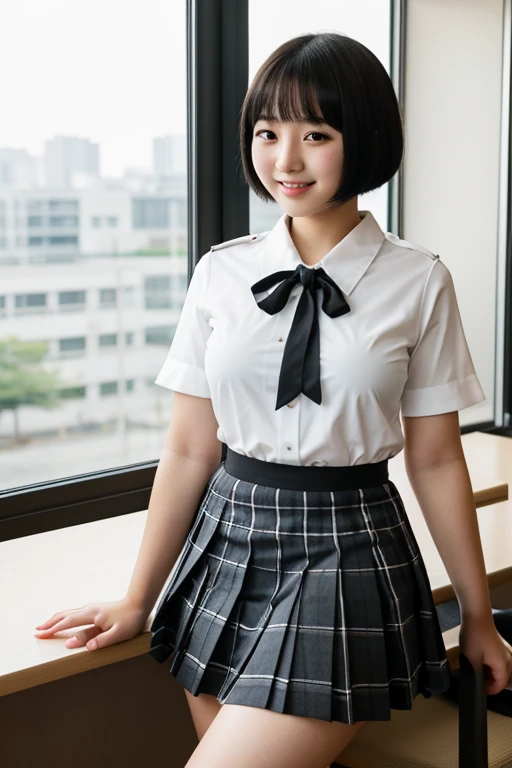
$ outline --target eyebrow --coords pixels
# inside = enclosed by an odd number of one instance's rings
[[[308,120],[302,121],[307,124],[318,125],[327,125],[323,117],[315,117],[317,118],[312,118]],[[280,122],[278,119],[271,115],[261,115],[257,118],[256,122],[262,121],[275,122]]]

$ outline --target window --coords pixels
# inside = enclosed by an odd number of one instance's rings
[[[86,395],[86,386],[76,386],[74,387],[61,388],[59,391],[59,394],[62,399],[69,400],[80,399],[84,399]]]
[[[100,289],[100,308],[110,308],[116,306],[116,300],[117,294],[116,289],[112,288],[106,288],[104,289]]]
[[[99,338],[99,347],[115,347],[117,344],[117,333],[112,333],[110,334],[101,334]]]
[[[174,335],[175,326],[156,326],[145,329],[145,340],[148,345],[166,346],[170,344]]]
[[[153,0],[134,5],[118,0],[91,0],[69,14],[61,3],[49,3],[42,14],[39,0],[27,0],[2,14],[1,72],[9,72],[0,124],[0,146],[2,150],[2,164],[8,164],[0,191],[0,264],[0,315],[9,319],[8,332],[27,344],[26,359],[32,355],[31,345],[48,341],[48,354],[31,363],[20,362],[19,376],[40,370],[46,375],[33,377],[35,391],[13,410],[5,409],[0,420],[0,444],[10,445],[19,424],[19,442],[0,456],[0,491],[110,471],[131,463],[155,462],[168,425],[173,396],[155,386],[138,394],[135,385],[137,375],[155,379],[165,357],[181,307],[177,301],[170,317],[170,284],[176,274],[187,275],[186,78],[186,0],[169,3]],[[45,89],[43,118],[34,119],[41,96],[41,83],[55,83],[55,62],[47,50],[61,50],[63,40],[74,40],[59,68],[59,86]],[[60,431],[59,460],[48,460],[53,444],[45,438]],[[151,36],[141,34],[141,17],[151,21]],[[146,279],[156,276],[162,284],[151,283],[146,306]],[[31,57],[19,57],[19,41],[23,40]],[[90,41],[99,35],[104,42],[91,53]],[[25,165],[21,168],[14,152],[24,149]],[[80,15],[81,35],[75,36],[76,12]],[[104,110],[115,91],[115,109]],[[116,456],[108,446],[115,430],[119,439],[112,443]],[[41,320],[22,316],[45,312]],[[42,407],[56,395],[54,408]],[[113,79],[112,54],[115,49],[116,67]],[[144,82],[142,92],[129,85]],[[124,34],[118,34],[121,17]],[[37,60],[37,78],[32,69]]]
[[[148,276],[145,280],[145,305],[146,309],[165,309],[171,307],[171,276],[166,275],[160,276]]]
[[[49,222],[51,227],[77,227],[79,224],[79,220],[77,216],[49,216]]]
[[[167,199],[153,198],[154,199],[133,199],[132,204],[132,224],[135,229],[166,229],[169,225],[169,202]]]
[[[50,236],[47,241],[49,246],[75,245],[78,245],[78,236]]]
[[[75,309],[77,310],[82,309],[86,301],[86,293],[82,290],[76,290],[74,291],[67,291],[59,292],[58,297],[59,309]]]
[[[86,348],[86,341],[85,337],[72,337],[59,340],[59,350],[62,356],[71,356],[75,355],[82,356]]]
[[[36,293],[32,294],[16,294],[14,298],[15,298],[15,308],[31,308],[29,309],[38,308],[45,308],[47,298],[46,294],[41,294]]]
[[[75,213],[78,209],[78,200],[50,200],[48,206],[51,211],[68,212]]]
[[[118,381],[111,381],[107,382],[100,383],[100,396],[104,396],[117,394],[118,390]]]

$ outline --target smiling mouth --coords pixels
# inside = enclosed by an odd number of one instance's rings
[[[310,186],[315,183],[314,182],[304,183],[295,183],[278,181],[278,183],[287,188],[293,189],[296,188],[301,188],[309,186]]]

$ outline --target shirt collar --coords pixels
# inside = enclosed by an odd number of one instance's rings
[[[370,211],[359,210],[360,222],[316,264],[310,268],[322,267],[341,289],[344,294],[350,294],[368,269],[376,256],[385,239],[385,234]],[[288,229],[289,215],[285,213],[280,218],[265,239],[264,266],[264,275],[280,270],[295,270],[298,265],[304,264],[294,244]]]

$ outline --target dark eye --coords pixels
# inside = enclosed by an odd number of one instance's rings
[[[308,137],[314,136],[319,138],[320,141],[324,140],[328,140],[329,137],[321,133],[317,132],[313,132],[309,134],[308,133]],[[263,134],[272,134],[271,139],[275,137],[275,133],[269,129],[263,129],[258,132],[255,136],[261,136],[263,139]],[[313,143],[318,143],[318,140],[314,140]],[[269,139],[264,139],[267,140]]]
[[[260,131],[259,131],[257,135],[260,136],[264,133],[270,133],[274,135],[275,136],[275,134],[273,134],[273,132],[268,129],[264,129]]]

